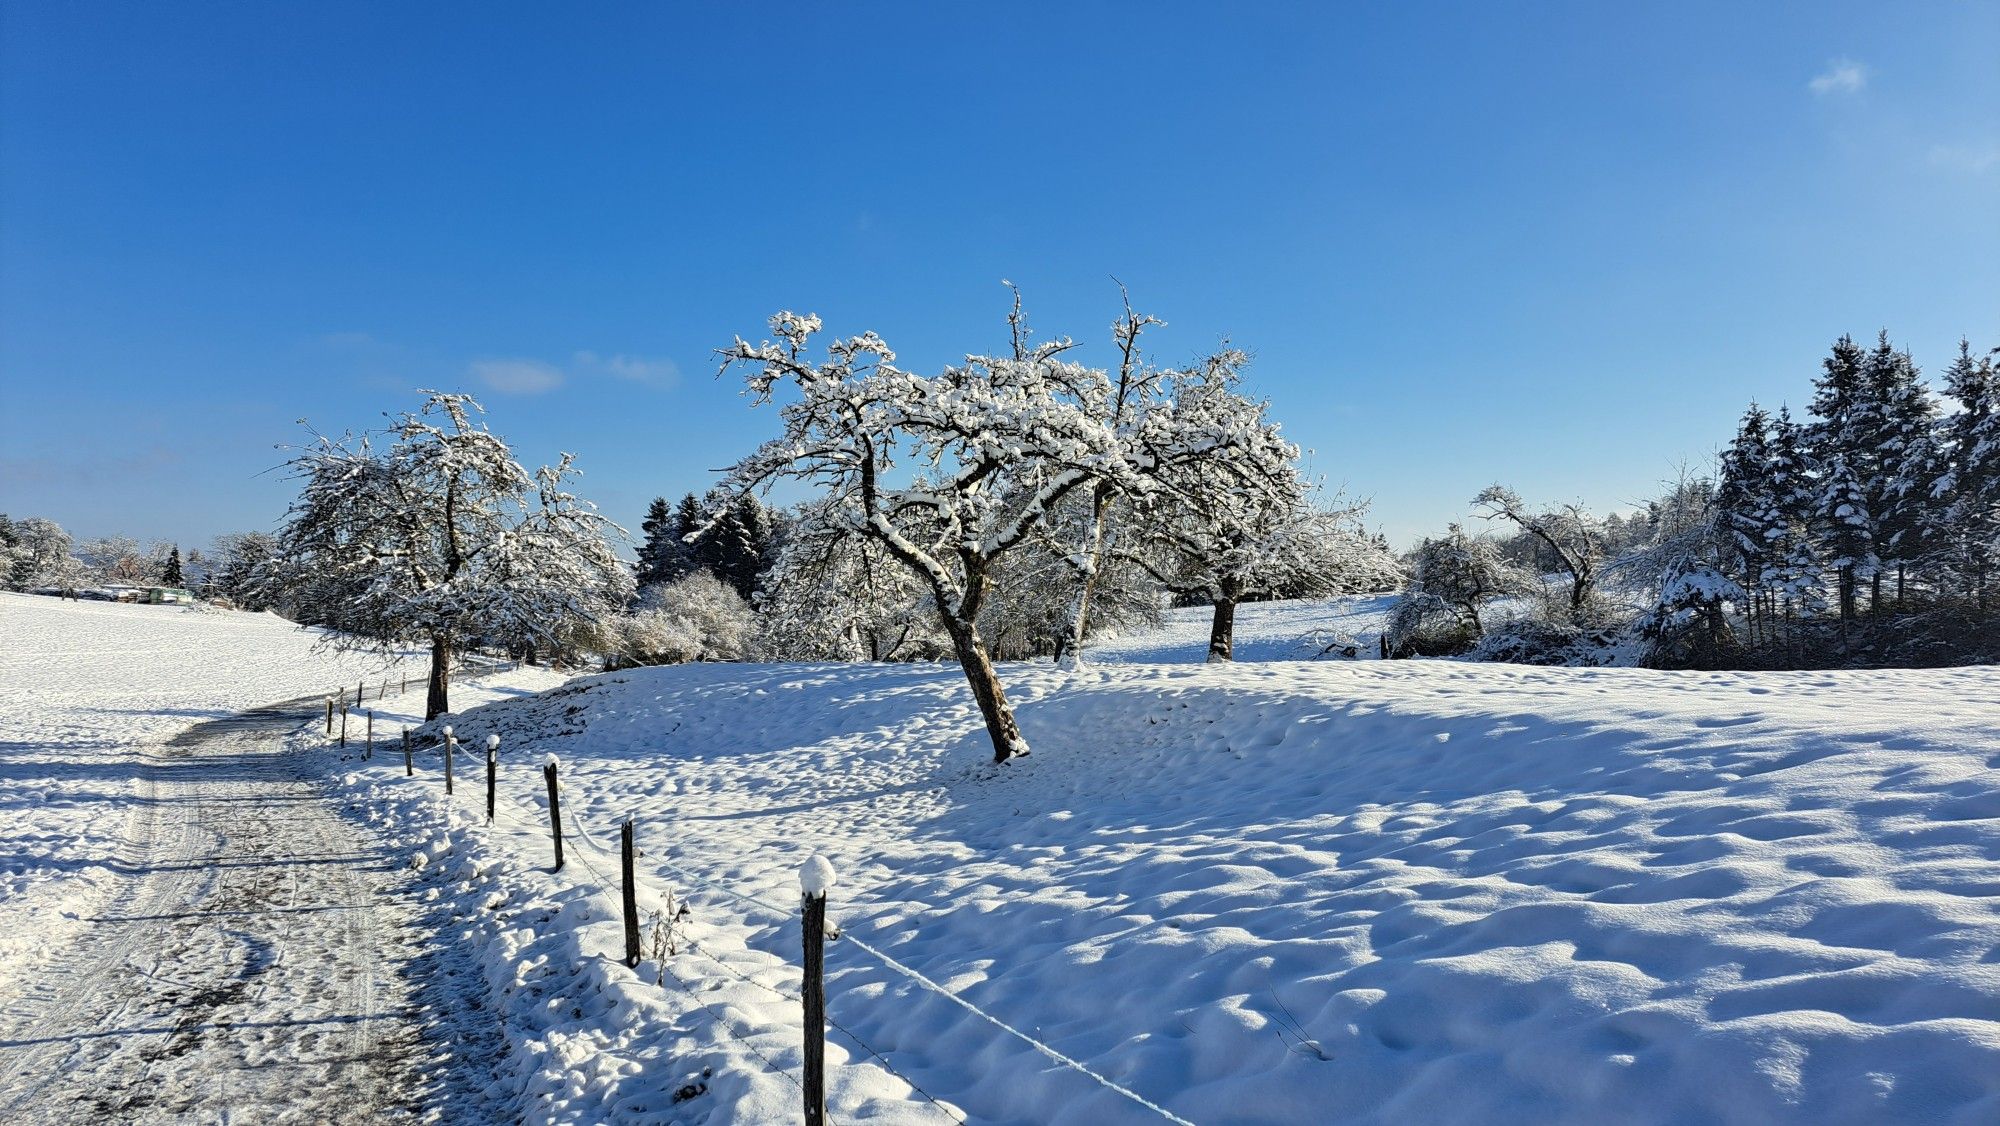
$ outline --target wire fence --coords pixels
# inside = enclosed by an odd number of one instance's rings
[[[1149,1098],[1024,1031],[871,943],[834,931],[834,935],[871,958],[888,971],[960,1007],[1002,1035],[1014,1039],[1060,1067],[1167,1122],[1183,1126],[1194,1124]],[[555,846],[559,857],[574,856],[600,892],[617,895],[625,881],[607,874],[592,857],[608,864],[621,862],[620,852],[595,839],[567,800],[550,830],[559,836],[565,823],[583,848]],[[657,855],[649,855],[650,862],[695,886],[770,919],[789,923],[801,919],[799,908],[787,908],[744,893],[703,872]],[[805,1094],[809,1082],[778,1064],[750,1040],[754,1033],[741,1031],[699,995],[663,957],[657,960],[664,986],[667,979],[708,1015],[715,1027]],[[931,1093],[860,1036],[827,1013],[826,1025],[907,1085],[945,1119],[959,1124],[967,1120],[952,1106]],[[691,937],[685,948],[732,978],[787,1001],[802,1004],[805,996],[758,981],[736,969]],[[549,816],[546,803],[516,792],[507,794],[507,805],[537,820]],[[659,896],[648,891],[643,894],[659,915]],[[573,791],[573,783],[557,780],[555,789]],[[628,935],[636,933],[636,919],[627,919]],[[551,755],[547,771],[555,778],[556,762]],[[452,747],[454,736],[445,736],[444,746]],[[671,911],[672,891],[667,891],[667,908]]]

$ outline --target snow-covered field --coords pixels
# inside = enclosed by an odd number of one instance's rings
[[[1439,662],[1275,662],[1224,667],[1104,661],[1079,671],[1003,668],[1035,754],[997,770],[954,666],[685,666],[587,677],[540,696],[502,700],[454,720],[467,742],[502,736],[501,822],[487,829],[476,765],[463,761],[455,807],[443,808],[432,756],[407,780],[397,759],[354,767],[351,793],[430,870],[464,940],[487,951],[488,979],[521,1043],[503,1073],[529,1119],[727,1123],[787,1118],[798,1100],[796,867],[817,852],[840,869],[831,912],[847,932],[1104,1076],[1194,1122],[1996,1122],[2000,1105],[2000,670],[1739,675],[1530,668]],[[1161,1120],[843,940],[829,947],[834,1120],[1074,1124]],[[693,911],[668,976],[623,968],[614,893],[616,823],[635,814],[649,907],[671,888]],[[539,765],[559,754],[573,826],[569,868],[551,877]],[[902,1086],[883,1062],[956,1110]]]
[[[814,853],[838,867],[831,912],[848,937],[829,946],[833,1121],[1081,1124],[1164,1120],[863,950],[864,942],[1099,1075],[1191,1122],[1996,1122],[2000,1103],[2000,669],[1746,675],[1303,659],[1327,624],[1368,640],[1379,604],[1245,607],[1236,666],[1201,665],[1207,613],[1097,648],[1083,670],[1003,666],[1034,755],[997,769],[954,666],[679,666],[557,681],[545,672],[459,688],[457,795],[444,798],[435,749],[420,749],[410,778],[394,745],[327,758],[350,815],[386,834],[415,870],[429,926],[486,979],[465,982],[502,1032],[465,1046],[491,1066],[483,1103],[531,1121],[729,1123],[791,1119],[800,1057],[796,869]],[[130,749],[207,715],[347,683],[360,670],[311,649],[312,636],[268,617],[8,597],[0,603],[0,799],[8,813],[0,967],[72,925],[122,858],[121,829],[138,788]],[[636,816],[645,909],[687,904],[665,966],[624,967],[615,888],[617,823]],[[561,759],[570,864],[552,875],[540,765]],[[480,743],[501,736],[499,820],[486,825]],[[416,692],[380,703],[384,731],[415,720]],[[316,757],[325,737],[310,725],[292,739]]]
[[[1378,654],[1378,643],[1396,595],[1354,595],[1319,601],[1288,601],[1247,604],[1237,607],[1232,650],[1237,661],[1348,660],[1342,648],[1327,653],[1329,645],[1354,646],[1354,659],[1374,659]],[[1128,663],[1200,663],[1206,660],[1213,616],[1210,607],[1168,609],[1162,628],[1090,643],[1086,648],[1087,660]]]
[[[135,860],[125,854],[127,820],[139,791],[141,767],[133,749],[163,741],[192,723],[272,701],[354,687],[358,679],[393,675],[382,660],[314,650],[316,635],[270,614],[65,600],[0,592],[0,807],[7,819],[0,859],[0,983],[15,957],[46,947],[92,906],[112,867]],[[413,660],[397,669],[420,677],[423,666]]]

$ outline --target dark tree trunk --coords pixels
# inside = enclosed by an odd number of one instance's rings
[[[449,639],[441,634],[433,637],[431,645],[431,660],[426,709],[426,721],[430,720],[449,711],[448,692],[448,680],[452,653]]]
[[[1225,662],[1233,660],[1233,629],[1236,600],[1229,598],[1218,598],[1214,601],[1210,643],[1207,656],[1208,662]]]
[[[973,622],[947,618],[946,625],[959,661],[978,704],[994,748],[994,762],[1004,764],[1009,758],[1028,753],[1028,746],[1020,731],[986,648]]]

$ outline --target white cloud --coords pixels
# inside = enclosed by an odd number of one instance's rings
[[[554,366],[537,360],[522,358],[476,360],[468,367],[471,375],[498,393],[530,395],[548,392],[562,385],[565,380],[564,372]]]
[[[1808,88],[1815,94],[1821,96],[1856,93],[1865,88],[1869,77],[1869,69],[1864,65],[1851,59],[1842,58],[1831,61],[1826,70],[1809,81]]]
[[[664,390],[677,384],[681,376],[678,367],[672,360],[663,358],[653,359],[620,353],[607,357],[592,351],[579,351],[573,355],[573,365],[579,373],[604,375]]]
[[[2000,142],[1990,142],[1982,144],[1939,145],[1930,150],[1929,157],[1932,164],[1977,175],[2000,169]]]
[[[469,366],[470,374],[494,391],[505,394],[531,395],[553,391],[574,378],[610,377],[658,389],[667,389],[677,384],[680,374],[677,365],[668,358],[649,358],[621,353],[607,356],[591,351],[575,352],[566,368],[533,358],[478,359]]]

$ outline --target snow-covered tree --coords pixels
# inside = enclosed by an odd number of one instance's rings
[[[1969,342],[1961,339],[1959,353],[1944,375],[1944,390],[1958,403],[1958,410],[1943,420],[1936,443],[1940,465],[1928,492],[1934,524],[1932,539],[1938,560],[1960,594],[1982,611],[1990,606],[1996,576],[2000,576],[2000,371],[1996,371],[1993,355],[1974,357]]]
[[[779,660],[893,661],[949,655],[952,647],[939,628],[928,590],[911,569],[894,559],[876,539],[848,534],[838,522],[811,511],[821,500],[801,507],[764,580],[757,601],[763,629],[762,649]]]
[[[82,541],[75,546],[75,554],[97,581],[124,584],[146,584],[155,581],[158,569],[143,555],[137,540],[122,536],[106,536]]]
[[[1529,577],[1504,560],[1492,539],[1468,534],[1460,524],[1453,523],[1444,537],[1425,539],[1411,556],[1407,586],[1392,608],[1384,636],[1391,656],[1436,656],[1459,652],[1479,640],[1488,626],[1483,609],[1496,598],[1521,592],[1530,584]]]
[[[1587,626],[1596,612],[1594,602],[1599,570],[1606,559],[1601,521],[1577,504],[1565,504],[1542,510],[1529,509],[1515,491],[1497,484],[1482,491],[1472,502],[1486,520],[1505,519],[1535,541],[1547,554],[1548,560],[1567,578],[1567,589],[1551,602],[1569,626]]]
[[[641,526],[642,540],[638,549],[635,570],[635,585],[640,589],[675,581],[695,569],[692,551],[683,538],[689,529],[683,527],[664,497],[658,497],[651,502]]]
[[[574,627],[600,620],[629,596],[631,577],[606,540],[623,532],[566,488],[575,471],[570,455],[531,474],[515,460],[505,442],[472,417],[482,409],[470,396],[430,392],[420,412],[403,414],[382,436],[389,446],[379,451],[371,437],[317,438],[288,463],[302,487],[279,537],[280,554],[263,568],[264,588],[289,595],[308,615],[345,633],[344,643],[429,643],[431,663],[427,718],[449,711],[448,674],[454,652],[467,640],[483,640],[511,646],[539,643],[559,648]]]
[[[923,583],[981,710],[997,762],[1028,752],[978,626],[995,562],[1027,541],[1052,506],[1102,477],[1125,474],[1124,452],[1108,424],[1081,408],[1079,389],[1107,381],[1105,374],[1061,359],[1070,342],[1041,343],[1021,358],[974,356],[929,378],[895,367],[893,352],[875,333],[834,341],[822,362],[807,358],[809,342],[821,329],[819,318],[786,312],[771,318],[776,340],[753,345],[739,338],[721,353],[726,366],[746,366],[748,388],[759,403],[771,402],[781,383],[790,385],[797,397],[780,408],[784,433],[732,467],[724,485],[732,493],[761,489],[782,478],[822,486],[829,502],[811,509],[821,531],[870,539]]]
[[[9,589],[22,590],[45,586],[73,589],[89,580],[88,568],[72,555],[72,539],[56,521],[38,517],[30,517],[12,522],[13,543],[10,549],[6,574]]]
[[[1206,599],[1213,608],[1208,660],[1232,660],[1234,612],[1241,602],[1278,596],[1319,597],[1394,584],[1401,576],[1394,560],[1360,525],[1366,505],[1335,502],[1329,507],[1314,507],[1298,464],[1299,452],[1267,417],[1267,404],[1250,400],[1235,389],[1240,354],[1224,354],[1200,373],[1188,372],[1171,380],[1172,401],[1159,430],[1174,435],[1177,448],[1202,454],[1159,460],[1134,497],[1140,561],[1147,561],[1163,586],[1179,596]]]
[[[224,598],[239,609],[264,610],[274,608],[259,589],[258,571],[279,552],[277,538],[269,533],[255,531],[244,533],[225,533],[214,538],[209,549],[209,564],[200,590],[207,599]]]
[[[1828,563],[1837,574],[1840,617],[1844,623],[1856,617],[1858,584],[1876,575],[1879,564],[1875,551],[1876,523],[1869,511],[1865,487],[1842,453],[1836,452],[1824,464],[1818,492],[1821,539]]]

